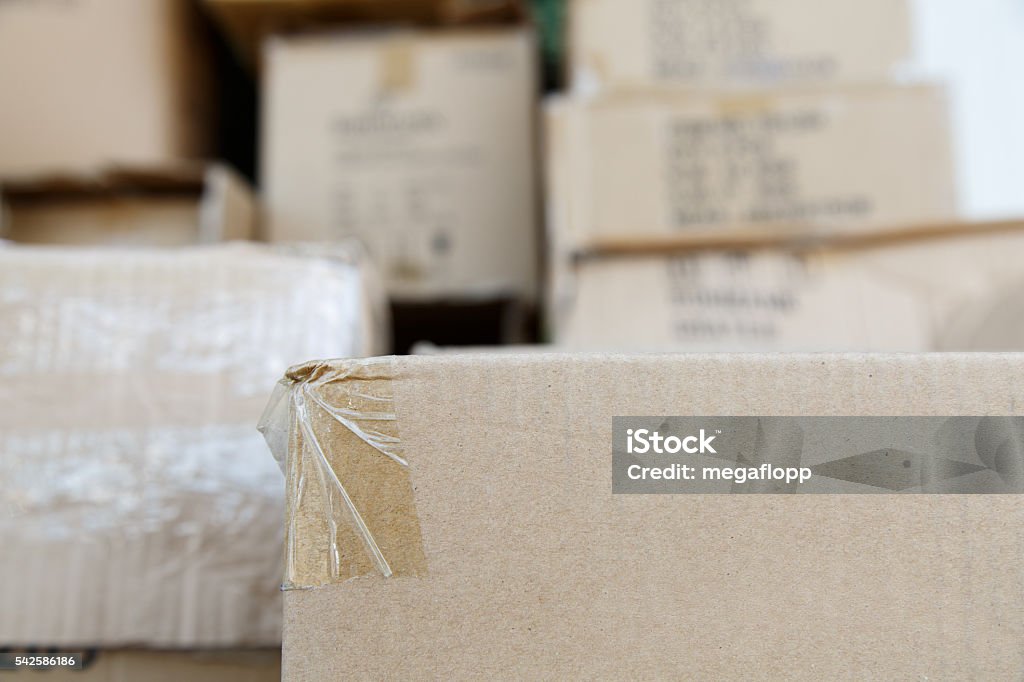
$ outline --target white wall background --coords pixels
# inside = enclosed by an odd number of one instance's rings
[[[914,0],[916,51],[913,72],[945,82],[949,90],[955,147],[959,176],[959,204],[964,217],[977,218],[1024,217],[1024,0]]]

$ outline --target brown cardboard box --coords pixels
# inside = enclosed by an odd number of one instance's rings
[[[715,227],[723,231],[754,225],[796,226],[875,226],[953,219],[955,215],[955,182],[943,91],[932,86],[877,86],[825,91],[722,95],[648,93],[605,97],[592,100],[556,100],[549,108],[548,145],[552,240],[560,247],[679,234]]]
[[[49,173],[85,169],[108,163],[153,164],[204,157],[210,148],[210,113],[207,54],[195,7],[186,0],[33,0],[0,3],[0,92],[4,92],[0,115],[0,175]]]
[[[281,38],[269,42],[265,78],[263,185],[265,192],[270,241],[325,240],[354,236],[366,243],[395,297],[420,299],[487,293],[532,297],[536,284],[536,208],[533,110],[536,84],[532,34],[522,29],[496,29],[488,31],[427,33],[401,32],[346,37],[332,36]]]
[[[356,356],[382,352],[380,297],[372,295],[365,262],[283,255],[266,246],[239,243],[207,247],[126,250],[0,246],[0,481],[0,641],[9,646],[214,648],[275,645],[280,641],[281,518],[283,501],[278,471],[266,461],[255,425],[280,369],[314,352]]]
[[[715,3],[698,0],[569,0],[569,46],[572,85],[583,91],[597,86],[614,88],[659,85],[682,85],[720,88],[734,86],[769,86],[883,81],[893,75],[893,69],[910,55],[911,38],[909,9],[905,0],[820,0],[810,3],[799,0],[721,0]]]
[[[521,0],[304,0],[300,3],[293,0],[205,0],[205,4],[220,21],[243,58],[252,65],[258,63],[260,48],[267,36],[328,26],[367,27],[387,25],[412,25],[433,26],[500,23],[522,21],[524,13]]]
[[[744,240],[693,239],[687,248],[680,239],[673,250],[666,245],[617,253],[611,251],[581,258],[571,269],[555,299],[553,322],[556,342],[569,348],[597,350],[841,351],[1024,351],[1024,222],[951,224],[852,234],[808,235],[795,239],[752,233]]]
[[[1024,506],[1019,495],[618,495],[611,492],[614,415],[837,415],[904,416],[1023,415],[1024,357],[1015,354],[909,355],[437,356],[312,363],[291,370],[273,400],[262,427],[285,468],[289,500],[283,675],[287,681],[351,678],[530,679],[653,679],[1012,678],[1020,671],[1024,618],[1021,570]]]
[[[21,677],[11,679],[39,679],[45,682],[178,682],[182,680],[193,682],[272,682],[280,679],[280,654],[277,650],[201,651],[184,651],[132,650],[86,651],[83,669],[20,670]]]
[[[256,208],[251,189],[239,175],[224,165],[212,164],[204,166],[180,165],[148,169],[136,168],[116,168],[94,173],[0,181],[0,238],[20,243],[107,246],[119,245],[150,246],[177,246],[235,240],[247,240],[256,238]]]

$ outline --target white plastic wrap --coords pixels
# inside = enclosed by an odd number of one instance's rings
[[[200,647],[277,644],[280,640],[283,486],[255,428],[267,394],[285,368],[308,357],[373,355],[384,351],[383,300],[358,251],[332,249],[330,259],[241,244],[170,251],[136,251],[0,248],[0,514],[0,641],[16,645],[131,645]]]

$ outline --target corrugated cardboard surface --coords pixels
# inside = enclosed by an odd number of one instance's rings
[[[195,6],[185,0],[29,0],[0,4],[0,87],[4,103],[0,110],[0,174],[30,173],[87,168],[109,162],[151,163],[203,157],[209,150],[210,105],[207,51]]]
[[[171,651],[113,650],[109,651],[87,652],[87,662],[81,670],[21,670],[19,676],[10,679],[38,679],[48,682],[177,682],[183,680],[194,682],[269,682],[280,679],[280,658],[278,652],[265,650],[239,651]]]
[[[316,351],[358,356],[380,352],[361,265],[278,254],[268,247],[240,244],[231,246],[139,251],[0,247],[0,462],[0,638],[7,645],[206,647],[273,645],[279,642],[283,499],[279,472],[266,458],[255,427],[268,392],[282,368]]]
[[[179,246],[256,238],[256,208],[252,190],[238,174],[221,164],[198,165],[174,164],[151,168],[111,168],[90,173],[0,181],[0,237],[19,243],[59,245],[110,246]]]
[[[721,87],[758,85],[766,86],[884,81],[911,52],[910,12],[906,0],[817,0],[811,4],[802,0],[721,0],[712,3],[695,0],[573,0],[569,3],[571,74],[577,88],[658,85],[677,85]]]
[[[1003,351],[1024,349],[1024,273],[1019,266],[1024,249],[1024,224],[961,224],[932,232],[877,232],[875,238],[847,244],[840,235],[803,244],[798,240],[715,247],[712,241],[691,250],[602,255],[580,261],[562,283],[552,316],[556,343],[582,350],[861,351]]]
[[[747,95],[711,95],[650,92],[565,101],[551,107],[549,132],[549,177],[553,222],[554,241],[586,245],[603,238],[656,237],[714,228],[724,232],[749,225],[858,227],[953,219],[956,215],[955,184],[944,95],[941,89],[923,85],[855,87],[821,91],[785,91]]]
[[[425,574],[387,578],[375,573],[285,595],[284,679],[292,680],[389,677],[490,678],[924,679],[1015,678],[1024,664],[1020,641],[1024,637],[1023,504],[1016,496],[612,496],[611,432],[614,415],[1020,415],[1024,409],[1024,357],[1017,355],[762,355],[415,357],[372,361],[376,373],[387,371],[401,449],[407,462],[427,566]],[[338,466],[334,473],[353,491],[370,491],[375,483]],[[321,372],[353,372],[352,363],[328,364]],[[337,431],[320,431],[328,448],[332,443]],[[383,520],[367,515],[371,532]]]
[[[491,31],[420,33],[399,31],[374,35],[279,38],[268,43],[266,70],[263,181],[266,188],[268,236],[271,241],[338,239],[347,236],[360,237],[378,263],[393,296],[417,298],[486,293],[510,294],[529,299],[535,292],[537,211],[535,198],[534,117],[536,78],[532,36],[525,28]]]

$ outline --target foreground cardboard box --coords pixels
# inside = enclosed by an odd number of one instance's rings
[[[256,238],[257,226],[255,201],[250,187],[236,172],[221,164],[164,166],[159,168],[110,168],[96,173],[15,179],[0,181],[0,238],[31,244],[109,246],[179,246]]]
[[[906,0],[819,0],[809,3],[798,0],[753,0],[717,2],[682,0],[571,0],[569,4],[569,45],[571,80],[577,89],[634,87],[656,85],[679,85],[721,88],[733,86],[768,86],[885,81],[909,55],[911,44],[910,15]]]
[[[1018,495],[612,495],[612,417],[622,415],[859,415],[892,416],[1022,415],[1024,357],[1015,354],[909,355],[439,356],[311,363],[291,369],[264,418],[263,430],[285,469],[289,497],[283,671],[285,680],[392,677],[608,679],[663,678],[1011,678],[1024,665],[1019,644],[1024,631],[1020,569],[1024,507]]]
[[[69,1],[0,2],[0,92],[4,93],[0,116],[0,175],[49,173],[92,168],[107,163],[152,164],[205,157],[210,148],[211,123],[208,50],[197,10],[188,0],[81,0]]]
[[[266,54],[263,176],[271,241],[328,240],[354,236],[366,243],[395,297],[417,299],[487,293],[531,297],[535,291],[537,227],[534,162],[535,63],[531,33],[517,29],[495,29],[490,31],[425,33],[401,32],[346,37],[333,36],[281,38],[271,41]]]
[[[281,678],[280,654],[277,650],[193,651],[102,650],[86,652],[86,661],[81,670],[20,670],[20,676],[11,679],[39,679],[48,682],[178,682],[182,680],[193,682],[273,682]]]
[[[754,95],[710,95],[653,93],[555,101],[548,107],[548,174],[552,239],[557,243],[587,244],[633,238],[656,237],[715,227],[723,230],[754,225],[799,226],[868,226],[952,219],[955,215],[955,182],[943,91],[929,86],[880,86],[813,92],[784,92]]]
[[[658,247],[584,257],[574,265],[555,298],[552,320],[555,342],[568,348],[600,350],[843,351],[1024,351],[1024,273],[1019,265],[1024,254],[1024,222],[953,224],[793,239],[752,233],[748,239],[679,241],[676,248]]]
[[[253,427],[280,369],[311,353],[374,354],[383,351],[379,330],[382,296],[374,296],[365,263],[278,254],[268,247],[238,244],[163,250],[73,249],[0,246],[0,469],[0,641],[9,646],[208,648],[275,645],[280,642],[281,488],[276,469],[264,465],[263,446]]]

